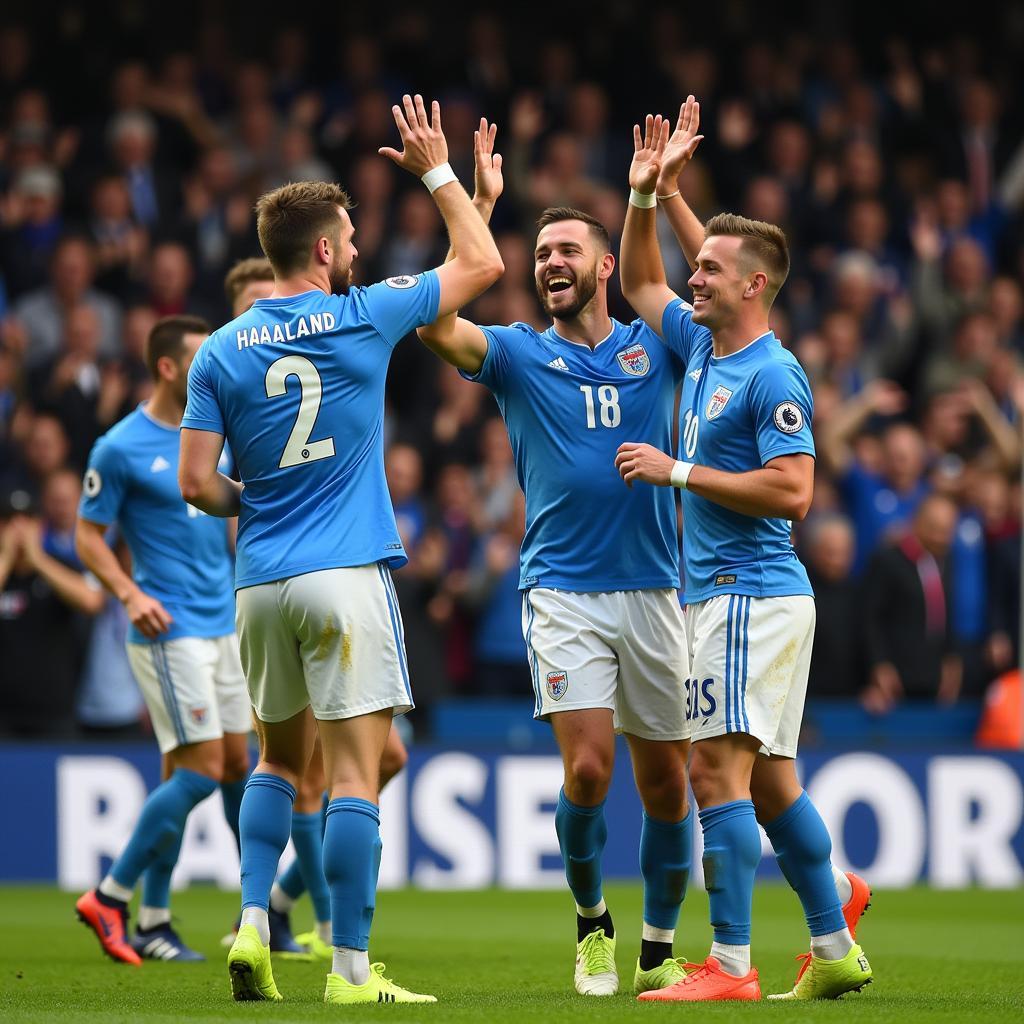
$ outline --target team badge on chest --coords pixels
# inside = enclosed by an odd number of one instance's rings
[[[627,374],[633,376],[643,376],[648,373],[650,366],[650,359],[643,345],[639,343],[635,343],[617,353],[616,357],[622,370]]]
[[[546,674],[546,684],[548,693],[552,700],[559,701],[564,695],[568,686],[568,677],[566,671],[553,671]]]
[[[721,414],[729,400],[734,392],[720,385],[715,388],[706,407],[705,413],[706,419],[710,420],[715,418]]]

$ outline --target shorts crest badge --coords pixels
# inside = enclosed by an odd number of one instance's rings
[[[566,671],[553,671],[546,674],[546,683],[547,691],[552,700],[558,701],[563,697],[567,690],[568,684],[568,677]]]
[[[189,713],[191,718],[195,724],[200,725],[205,722],[207,714],[207,706],[194,706],[189,709]]]
[[[622,370],[627,374],[633,376],[643,376],[648,373],[650,366],[650,359],[643,345],[639,343],[634,343],[617,353],[616,357]]]
[[[721,414],[730,398],[732,397],[733,392],[722,385],[717,386],[712,394],[705,411],[706,419],[711,420],[715,418]]]

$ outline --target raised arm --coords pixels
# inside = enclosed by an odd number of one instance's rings
[[[42,544],[42,525],[39,521],[25,518],[18,523],[23,551],[31,567],[46,580],[64,603],[88,615],[97,615],[103,608],[105,599],[101,590],[89,582],[83,574],[69,567],[47,553]]]
[[[824,425],[820,435],[821,456],[834,473],[842,474],[849,468],[853,458],[852,440],[874,413],[888,417],[902,412],[907,403],[907,396],[895,382],[877,378],[865,386],[863,390],[839,406]]]
[[[75,540],[77,553],[83,563],[124,606],[132,624],[149,639],[155,639],[169,628],[173,620],[159,600],[143,592],[124,570],[117,556],[107,543],[105,537],[107,526],[79,517],[76,526]]]
[[[400,166],[422,178],[430,190],[445,222],[455,257],[437,270],[440,287],[439,316],[454,312],[483,292],[500,277],[504,269],[499,253],[490,232],[447,163],[447,144],[441,128],[439,103],[433,101],[429,119],[421,96],[403,96],[403,106],[395,105],[392,110],[403,144],[402,152],[383,146],[379,151]]]
[[[476,325],[452,312],[438,318],[434,323],[418,329],[419,339],[438,356],[459,368],[474,374],[480,371],[487,352],[487,338]],[[481,117],[480,128],[474,132],[475,191],[472,202],[484,224],[488,224],[496,202],[503,190],[502,157],[493,151],[497,128]],[[445,263],[446,268],[456,256],[454,247],[449,249]]]
[[[643,135],[639,125],[634,125],[634,155],[629,171],[630,196],[620,249],[620,279],[623,296],[651,329],[661,336],[663,315],[667,305],[678,296],[667,284],[656,231],[656,202],[654,194],[662,156],[668,137],[668,123],[660,116],[647,115]]]
[[[182,427],[180,434],[180,451],[178,480],[182,498],[188,503],[205,513],[223,518],[239,515],[242,485],[218,471],[218,466],[224,444],[224,435],[205,430]]]
[[[694,154],[703,136],[698,134],[700,119],[700,106],[691,94],[681,106],[676,126],[665,147],[656,187],[656,192],[659,205],[666,215],[690,267],[695,269],[697,257],[704,240],[704,226],[682,198],[678,183],[679,176]]]

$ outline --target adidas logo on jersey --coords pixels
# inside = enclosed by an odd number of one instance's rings
[[[696,383],[700,381],[699,380],[702,374],[702,368],[698,368],[687,375]]]
[[[551,361],[547,364],[550,367],[565,371],[569,371],[569,367],[565,362],[562,357],[559,356]]]
[[[151,473],[157,473],[166,470],[170,468],[170,463],[162,456],[158,455],[153,461],[150,467]]]

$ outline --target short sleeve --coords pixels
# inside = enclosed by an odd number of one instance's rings
[[[779,456],[791,454],[815,454],[811,425],[813,402],[809,385],[803,370],[794,362],[774,360],[757,369],[750,386],[750,406],[756,433],[760,460],[762,465]]]
[[[458,371],[465,379],[482,384],[497,394],[504,389],[515,364],[513,357],[515,352],[526,340],[526,329],[524,325],[516,324],[509,327],[493,326],[480,328],[489,344],[481,369],[475,375],[463,370]]]
[[[128,478],[124,454],[104,439],[100,439],[94,446],[90,454],[84,479],[78,515],[85,520],[105,526],[112,524],[117,520],[128,484]]]
[[[692,351],[698,342],[711,333],[708,329],[692,322],[692,305],[676,297],[665,308],[662,319],[662,338],[665,344],[681,361],[685,369]]]
[[[373,325],[389,346],[393,347],[404,337],[417,327],[432,323],[436,319],[439,305],[439,280],[436,272],[432,270],[415,276],[403,275],[389,278],[382,282],[358,290],[355,296],[357,307],[362,318]]]
[[[181,424],[183,428],[203,430],[221,434],[225,433],[223,418],[213,387],[209,370],[208,351],[208,342],[204,342],[195,357],[189,370],[186,408]]]

